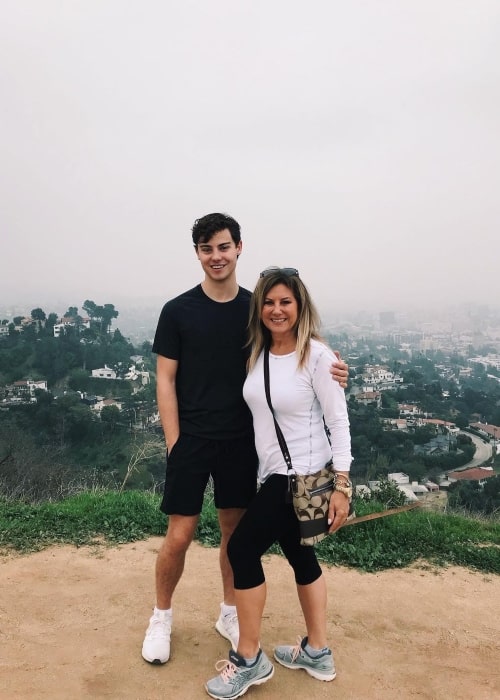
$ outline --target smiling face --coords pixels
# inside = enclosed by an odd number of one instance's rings
[[[197,256],[201,264],[207,278],[215,282],[224,282],[234,276],[237,260],[242,248],[242,243],[235,244],[229,230],[225,229],[216,233],[206,242],[199,242],[196,248]]]
[[[290,288],[284,284],[280,283],[271,288],[264,298],[261,313],[261,320],[263,324],[270,332],[275,340],[284,340],[290,338],[295,338],[298,315],[298,304]]]

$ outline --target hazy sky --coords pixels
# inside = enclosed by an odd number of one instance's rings
[[[498,240],[500,216],[500,3],[496,0],[233,0],[2,0],[0,7],[0,305],[22,299],[33,305],[53,299],[78,307],[86,299],[123,306],[123,299],[169,298],[201,281],[201,269],[191,246],[190,229],[195,218],[212,211],[227,211],[241,223],[244,247],[239,263],[239,282],[252,289],[259,271],[270,264],[297,267],[320,307],[387,309],[415,303],[447,304],[467,299],[487,303],[500,303]]]

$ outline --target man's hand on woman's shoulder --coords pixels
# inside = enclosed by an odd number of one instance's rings
[[[348,379],[349,375],[348,370],[348,366],[340,357],[339,351],[333,351],[337,358],[337,362],[332,363],[330,370],[333,379],[339,382],[340,386],[345,389],[348,385]]]

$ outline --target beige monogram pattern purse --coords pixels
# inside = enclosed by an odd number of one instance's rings
[[[330,501],[335,485],[335,479],[331,460],[324,468],[313,474],[304,476],[296,475],[293,481],[293,505],[299,522],[302,545],[313,545],[321,541],[328,533],[328,513]]]

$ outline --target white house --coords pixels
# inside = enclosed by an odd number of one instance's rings
[[[117,376],[116,372],[111,368],[110,368],[105,365],[104,368],[92,369],[92,378],[103,378],[116,380]]]
[[[77,324],[75,318],[71,317],[62,317],[58,323],[54,325],[53,330],[54,337],[59,337],[66,332],[67,327],[76,327]],[[80,328],[84,328],[86,329],[90,328],[90,318],[80,318],[79,322],[78,324]]]
[[[395,384],[404,382],[401,376],[395,374],[386,367],[379,365],[367,365],[362,375],[365,390],[368,390],[369,388],[381,390],[393,388]]]
[[[103,408],[112,406],[116,406],[121,412],[122,408],[122,403],[113,399],[108,399],[99,397],[97,401],[91,408],[96,412],[100,414]]]
[[[28,399],[33,402],[36,401],[35,396],[35,391],[40,390],[47,391],[47,380],[34,380],[28,379],[26,380],[20,380],[7,387],[12,396],[19,399]]]
[[[420,408],[415,404],[398,403],[398,408],[401,416],[415,416],[420,414]]]
[[[389,473],[388,475],[388,479],[393,481],[397,483],[398,485],[402,485],[403,484],[408,485],[410,482],[409,476],[406,474],[401,472],[398,472],[394,473]]]
[[[129,369],[124,378],[125,380],[134,381],[140,381],[143,387],[144,386],[150,383],[150,376],[148,371],[138,370],[136,366],[132,365]]]

